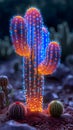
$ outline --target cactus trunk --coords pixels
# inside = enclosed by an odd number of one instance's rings
[[[38,74],[38,70],[37,68],[35,72],[35,67],[37,63],[36,61],[34,65],[34,59],[32,58],[32,54],[30,59],[25,59],[25,80],[24,78],[25,83],[26,95],[26,103],[28,108],[32,111],[42,111],[43,101],[42,91],[42,87],[44,80],[43,81],[43,76]]]

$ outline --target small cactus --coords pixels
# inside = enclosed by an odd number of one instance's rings
[[[7,103],[8,101],[8,88],[7,88],[9,81],[8,82],[8,77],[4,75],[1,75],[0,78],[0,86],[1,86],[3,91],[4,91],[6,99]]]
[[[17,121],[21,121],[24,120],[25,116],[27,112],[27,110],[24,104],[20,102],[16,102],[12,103],[9,107],[8,111],[9,115],[10,118]]]
[[[0,78],[0,86],[1,86],[5,89],[4,87],[8,86],[8,77],[4,75],[1,75]]]
[[[3,91],[1,85],[0,88],[0,110],[4,108],[5,104],[5,95]]]
[[[56,117],[60,117],[63,112],[63,105],[60,101],[56,100],[54,100],[51,102],[50,103],[48,106],[48,111],[50,112],[48,112],[51,116]]]

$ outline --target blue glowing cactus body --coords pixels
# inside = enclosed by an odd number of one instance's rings
[[[42,17],[38,9],[34,8],[31,8],[27,10],[25,15],[24,17],[26,22],[27,32],[28,32],[27,35],[27,42],[29,45],[31,49],[31,55],[30,59],[26,59],[26,64],[25,62],[26,69],[24,70],[28,70],[27,71],[25,75],[25,83],[27,91],[27,96],[31,96],[30,97],[34,96],[38,96],[42,95],[42,91],[39,90],[42,90],[43,77],[38,74],[38,70],[36,69],[38,66],[39,62],[41,58],[41,55],[39,55],[41,51],[42,39],[43,41],[42,36],[42,32],[43,22]]]
[[[40,53],[41,57],[39,64],[40,63],[45,59],[46,55],[46,50],[49,43],[50,43],[49,32],[47,28],[43,26],[42,29],[42,37],[43,35],[42,40],[41,49]]]
[[[41,14],[39,10],[35,8],[31,8],[27,10],[25,14],[24,18],[26,22],[27,30],[28,31],[27,38],[28,43],[31,47],[35,44],[36,44],[37,41],[37,45],[42,43],[42,30],[43,22]]]
[[[26,22],[27,30],[28,34],[27,32],[27,42],[30,46],[31,49],[34,53],[34,59],[35,57],[34,61],[36,62],[37,60],[37,64],[33,64],[35,65],[35,68],[39,63],[40,58],[41,60],[41,55],[39,55],[40,49],[41,49],[42,39],[43,41],[42,36],[42,32],[43,22],[41,14],[39,10],[35,8],[31,8],[27,10],[24,17]],[[32,54],[31,55],[32,57]]]

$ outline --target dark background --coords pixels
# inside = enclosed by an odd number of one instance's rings
[[[9,36],[9,23],[11,22],[9,22],[12,17],[13,16],[18,14],[23,16],[25,13],[26,9],[32,6],[38,7],[37,8],[41,11],[44,21],[45,24],[48,28],[50,32],[51,36],[51,40],[59,39],[57,40],[60,41],[62,48],[62,60],[64,61],[66,56],[72,54],[73,54],[73,32],[72,34],[73,30],[73,0],[0,0],[0,40],[1,38],[0,43],[0,52],[1,50],[1,46],[2,42],[6,42],[6,38],[10,37]],[[61,27],[60,31],[58,30],[58,26]],[[59,36],[63,35],[61,36],[63,37],[58,38],[60,37],[56,37],[58,36],[59,33]],[[9,38],[8,42],[11,43],[10,38]],[[56,36],[53,34],[57,34]],[[62,28],[62,32],[61,30]],[[62,26],[59,26],[60,25]]]

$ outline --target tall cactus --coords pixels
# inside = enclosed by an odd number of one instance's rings
[[[42,32],[43,22],[41,14],[39,10],[35,8],[31,8],[27,10],[25,14],[24,18],[26,22],[27,32],[28,32],[27,35],[27,42],[29,45],[32,51],[31,52],[31,57],[28,62],[28,68],[29,68],[28,70],[27,77],[25,77],[26,80],[28,76],[29,77],[28,82],[27,80],[28,85],[26,85],[27,92],[26,95],[26,99],[28,107],[33,111],[35,110],[36,111],[42,111],[42,100],[43,102],[42,95],[42,90],[43,76],[42,76],[38,74],[38,70],[37,68],[41,59],[41,54],[40,56],[42,42],[43,38],[42,40],[43,36],[42,38]],[[34,52],[34,58],[33,58],[32,54],[33,55]],[[27,65],[26,68],[27,70]]]
[[[14,44],[16,53],[20,55],[25,57],[25,72],[24,77],[26,92],[26,99],[27,107],[32,111],[42,111],[43,105],[43,97],[42,92],[44,81],[44,75],[51,74],[52,74],[57,67],[58,64],[60,60],[60,47],[58,43],[53,41],[54,42],[50,42],[49,38],[49,34],[48,30],[44,25],[43,20],[41,14],[39,10],[35,8],[29,8],[26,12],[24,18],[20,17],[22,16],[17,16],[12,19],[11,22],[10,29],[11,37],[13,44]],[[22,25],[21,23],[22,20]]]

